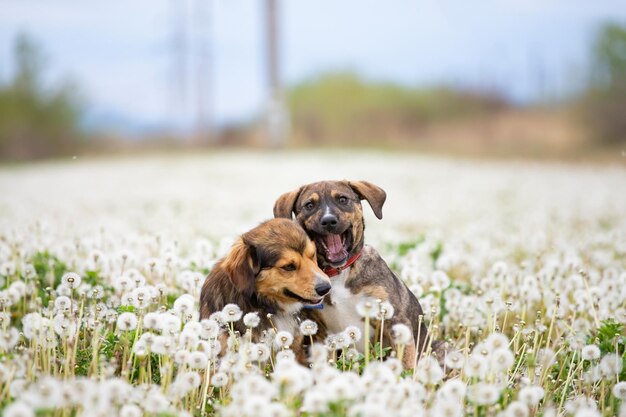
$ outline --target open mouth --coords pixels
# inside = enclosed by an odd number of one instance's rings
[[[284,294],[289,297],[297,300],[305,304],[313,306],[321,304],[323,301],[323,297],[313,300],[308,299],[304,298],[293,292],[288,289],[284,288]]]
[[[322,253],[325,259],[332,264],[338,265],[343,263],[347,260],[348,254],[352,247],[352,238],[351,227],[348,227],[342,234],[314,234],[314,240],[316,244],[318,252]]]

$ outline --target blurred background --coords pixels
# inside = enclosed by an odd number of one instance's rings
[[[194,0],[76,1],[0,0],[0,160],[11,161],[90,155],[236,147],[267,148],[364,148],[405,150],[470,156],[612,160],[623,163],[626,156],[626,6],[618,0],[485,0],[481,2],[393,0],[384,1],[356,0]]]

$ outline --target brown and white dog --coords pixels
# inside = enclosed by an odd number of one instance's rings
[[[365,296],[387,301],[393,306],[395,312],[392,318],[385,324],[383,338],[385,346],[392,346],[391,327],[397,323],[406,324],[412,331],[414,343],[411,347],[407,346],[403,358],[403,366],[407,369],[413,369],[419,356],[428,346],[427,326],[418,318],[424,314],[416,297],[408,288],[390,269],[374,248],[364,245],[364,221],[361,200],[367,200],[377,218],[382,219],[382,207],[386,199],[386,193],[379,187],[364,181],[323,181],[305,185],[279,197],[274,206],[274,216],[278,218],[292,218],[292,213],[317,246],[317,262],[331,279],[332,288],[320,313],[329,333],[338,333],[350,325],[360,326],[363,331],[364,321],[356,312],[356,304]]]
[[[244,314],[251,312],[259,312],[260,324],[253,331],[251,339],[255,342],[259,340],[263,332],[271,328],[288,331],[294,335],[293,350],[299,360],[304,363],[305,354],[301,335],[298,330],[299,324],[295,316],[303,307],[319,305],[331,288],[330,280],[318,266],[316,259],[316,246],[308,237],[304,230],[294,221],[285,219],[273,219],[263,223],[241,236],[234,244],[228,254],[215,265],[203,284],[200,300],[200,319],[208,318],[212,313],[222,310],[226,304],[237,304]],[[243,335],[246,331],[246,327],[241,320],[234,323],[234,330]],[[271,320],[267,314],[272,313]]]

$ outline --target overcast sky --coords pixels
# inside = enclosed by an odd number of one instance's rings
[[[494,88],[521,102],[562,96],[583,78],[590,41],[598,27],[608,20],[626,22],[626,9],[623,0],[432,0],[281,0],[282,67],[285,80],[289,84],[332,70],[352,70],[368,78],[414,85],[446,83],[468,87]],[[198,85],[212,93],[202,106],[221,124],[251,118],[261,110],[266,94],[265,86],[262,5],[261,0],[114,0],[102,1],[0,0],[0,79],[6,80],[12,72],[11,50],[15,34],[25,31],[40,41],[47,54],[49,76],[53,79],[71,76],[79,85],[96,117],[119,117],[140,125],[190,125],[196,116]],[[199,67],[192,57],[198,43],[186,42],[190,52],[181,51],[182,43],[174,41],[182,26],[188,39],[202,39],[213,51],[204,77],[197,79],[194,72]],[[180,85],[187,85],[188,93],[180,94]],[[203,14],[201,4],[210,5]]]

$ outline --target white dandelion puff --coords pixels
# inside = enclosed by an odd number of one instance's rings
[[[518,394],[518,399],[526,404],[530,407],[534,407],[538,405],[544,396],[544,388],[537,386],[528,386],[521,388]]]
[[[490,363],[493,370],[497,372],[504,372],[510,369],[514,365],[515,361],[515,357],[513,353],[507,348],[500,348],[493,351],[490,356]]]
[[[413,342],[413,335],[410,329],[406,324],[398,323],[393,325],[391,330],[393,339],[395,344],[402,345],[407,345]]]
[[[307,319],[303,321],[300,325],[300,330],[303,335],[308,336],[314,335],[317,333],[318,329],[318,325],[316,322]]]
[[[176,313],[180,315],[184,314],[188,314],[196,309],[194,309],[194,297],[189,294],[183,294],[175,300],[174,305],[173,303],[173,308]]]
[[[242,315],[242,311],[241,311],[240,307],[235,304],[227,304],[222,310],[224,320],[227,322],[235,322],[241,319]]]
[[[191,352],[187,358],[187,365],[192,369],[205,369],[208,364],[208,358],[203,352],[197,351],[193,351],[195,352]]]
[[[444,363],[447,368],[452,369],[460,369],[463,367],[465,359],[464,355],[459,351],[450,351],[445,356]]]
[[[615,384],[612,390],[613,395],[617,398],[622,401],[626,401],[626,381],[622,381]]]
[[[379,307],[376,316],[379,320],[388,320],[392,318],[394,314],[394,307],[387,301],[382,301],[379,305]]]
[[[278,331],[274,339],[275,346],[279,348],[287,348],[292,344],[294,339],[293,335],[289,332],[285,331]]]
[[[117,328],[122,331],[129,331],[133,330],[137,328],[138,319],[135,313],[129,312],[124,312],[119,315],[117,319]]]
[[[279,362],[291,362],[295,361],[295,355],[293,351],[288,349],[283,349],[276,354],[276,361]]]
[[[61,281],[61,285],[71,289],[75,289],[79,287],[81,283],[82,280],[80,275],[74,272],[67,272],[62,276]]]
[[[344,332],[348,337],[349,338],[351,343],[355,343],[361,340],[362,334],[361,335],[361,330],[356,326],[347,326]]]
[[[140,407],[134,404],[127,404],[123,406],[122,406],[119,412],[119,417],[142,417],[143,413]]]
[[[595,345],[587,345],[582,348],[581,353],[582,359],[585,360],[590,361],[599,359],[601,355],[601,352],[599,347]]]
[[[211,381],[211,385],[215,387],[221,387],[225,386],[228,382],[229,378],[227,374],[223,372],[217,372],[212,376]]]
[[[18,401],[11,404],[7,405],[3,412],[3,417],[35,417],[35,412],[33,408],[23,402]]]
[[[249,328],[256,328],[260,323],[260,318],[258,312],[251,312],[246,314],[245,314],[243,318],[244,325]]]
[[[526,417],[529,415],[529,411],[528,406],[524,402],[518,401],[512,401],[506,408],[504,413],[505,417]]]
[[[374,318],[378,313],[378,305],[375,299],[370,297],[364,297],[356,303],[356,310],[358,314],[362,317],[367,317]]]
[[[610,379],[615,378],[621,372],[622,368],[622,358],[617,354],[613,353],[609,353],[603,357],[600,363],[600,367],[605,378]]]

